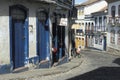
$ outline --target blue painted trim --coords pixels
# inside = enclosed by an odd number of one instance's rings
[[[45,32],[46,36],[45,34],[46,38],[46,57],[49,57],[50,52],[49,49],[50,45],[49,42],[49,31],[47,31]]]
[[[50,61],[50,18],[49,16],[46,22],[46,25],[48,29],[46,31],[46,51],[47,49],[46,53],[47,55],[45,56],[49,58]]]
[[[25,38],[26,38],[25,41],[24,50],[25,48],[24,52],[25,56],[25,60],[24,63],[27,64],[28,62],[29,50],[29,33],[28,29],[29,31],[28,27],[29,29],[28,22],[28,16],[25,20],[25,25],[24,23],[25,27],[25,32],[24,30]]]
[[[12,42],[12,37],[11,39],[12,33],[12,18],[13,17],[9,16],[9,31],[10,35],[9,33],[10,39],[10,64],[12,64],[12,46],[11,48]]]
[[[40,34],[41,38],[40,40],[42,41],[40,41],[41,45],[40,44],[41,51],[40,55],[41,54],[40,56],[40,60],[44,60],[45,50],[44,52],[45,48],[45,45],[44,40],[45,42],[44,35],[44,28],[42,24],[41,24],[40,28],[41,26],[40,32],[41,36]],[[43,54],[44,54],[44,55],[43,56]]]
[[[39,45],[38,40],[38,28],[39,30],[38,25],[38,18],[36,16],[36,42],[37,40],[36,45],[36,49],[37,53],[36,51],[37,55],[39,55],[38,52],[39,52],[39,48],[38,43]]]

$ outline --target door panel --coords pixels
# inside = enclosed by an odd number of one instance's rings
[[[37,33],[38,37],[38,43],[39,41],[38,48],[38,53],[40,60],[40,61],[45,59],[45,37],[44,33],[45,35],[44,28],[44,27],[42,23],[40,22],[38,22],[39,27],[38,25],[38,32],[37,30],[38,34]]]
[[[23,23],[21,22],[15,22],[14,25],[14,34],[15,32],[14,37],[14,43],[13,41],[14,45],[14,49],[15,47],[14,51],[15,53],[14,52],[15,62],[14,60],[15,64],[15,68],[21,67],[24,66],[24,56],[25,58],[24,53],[24,32]]]
[[[28,9],[21,5],[12,5],[14,6],[10,6],[10,42],[11,42],[10,46],[11,62],[13,63],[13,67],[14,69],[20,67],[24,67],[25,63],[26,65],[28,61],[28,50],[29,52],[28,47],[28,24],[27,11]]]
[[[38,51],[37,49],[38,52],[37,53],[39,57],[40,62],[41,61],[46,59],[47,55],[47,41],[46,41],[48,36],[47,36],[45,24],[47,16],[47,14],[43,11],[39,12],[37,14],[38,19],[38,23],[36,24],[38,24],[37,28],[38,26],[37,33],[37,40],[38,44],[37,45],[38,49],[37,47]]]

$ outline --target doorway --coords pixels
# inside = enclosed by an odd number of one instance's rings
[[[13,69],[25,66],[26,62],[27,64],[28,52],[28,25],[27,14],[27,10],[24,6],[20,5],[13,5],[15,6],[11,6],[10,9],[10,48],[11,52],[10,50],[11,54],[10,52],[11,56],[11,61],[13,64]]]
[[[48,20],[48,13],[43,10],[38,12],[37,13],[37,20],[38,18],[37,23],[37,54],[39,57],[39,61],[46,60],[48,58],[49,60],[49,55],[50,53],[49,48],[50,50],[49,41],[49,23],[47,22]]]

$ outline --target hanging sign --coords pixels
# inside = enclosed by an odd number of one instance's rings
[[[68,22],[68,19],[66,18],[61,18],[60,20],[60,24],[58,25],[63,26],[67,26]]]

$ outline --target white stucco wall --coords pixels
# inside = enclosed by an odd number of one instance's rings
[[[109,47],[115,49],[120,50],[120,45],[117,44],[117,38],[118,40],[117,33],[120,29],[120,27],[114,26],[113,28],[112,26],[108,24],[108,26],[107,24],[108,28],[107,39],[108,37],[107,42],[107,47]],[[111,8],[112,6],[116,6],[116,11],[115,16],[118,16],[118,6],[120,5],[120,1],[116,1],[116,2],[109,3],[108,8],[108,16],[111,17]],[[115,30],[115,44],[114,44],[110,42],[111,34],[110,35],[111,30]]]
[[[120,45],[117,44],[117,38],[118,40],[117,33],[120,29],[120,27],[112,27],[108,26],[109,28],[108,27],[107,39],[108,37],[107,42],[107,47],[113,48],[119,50],[120,50]],[[115,44],[114,44],[110,42],[111,38],[111,33],[110,35],[111,30],[115,30]]]
[[[9,52],[10,54],[9,45],[10,47],[9,41],[10,43],[9,36],[9,15],[8,17],[9,13],[9,9],[8,4],[5,4],[5,3],[1,1],[0,4],[0,64],[9,63],[10,59],[9,55],[10,56]]]
[[[5,63],[9,64],[10,62],[10,32],[9,28],[10,30],[9,25],[9,6],[17,4],[20,4],[24,6],[29,9],[28,15],[29,19],[29,25],[32,25],[33,27],[33,33],[30,33],[29,31],[29,58],[32,57],[36,56],[37,52],[36,54],[36,42],[37,44],[36,39],[36,13],[37,9],[41,8],[42,5],[37,3],[33,3],[29,2],[30,3],[26,2],[28,3],[24,2],[16,2],[18,1],[12,2],[4,1],[0,1],[0,64],[7,64]],[[45,8],[45,5],[44,6]]]
[[[103,9],[103,7],[107,6],[107,5],[106,1],[101,0],[101,1],[94,3],[90,5],[85,6],[84,13],[85,15],[89,15],[90,14],[98,11],[102,9]]]
[[[111,7],[114,6],[116,7],[116,11],[115,16],[118,16],[118,6],[120,5],[120,1],[115,1],[117,2],[113,2],[108,5],[108,15],[111,16]]]
[[[102,38],[102,44],[99,44],[99,41],[96,45],[95,40],[95,36],[94,39],[94,48],[96,48],[100,50],[104,50],[104,38]]]
[[[84,7],[79,7],[81,8],[76,8],[78,9],[77,12],[77,19],[84,19],[85,15],[84,14]],[[79,11],[80,12],[83,11],[83,14],[79,15]]]

